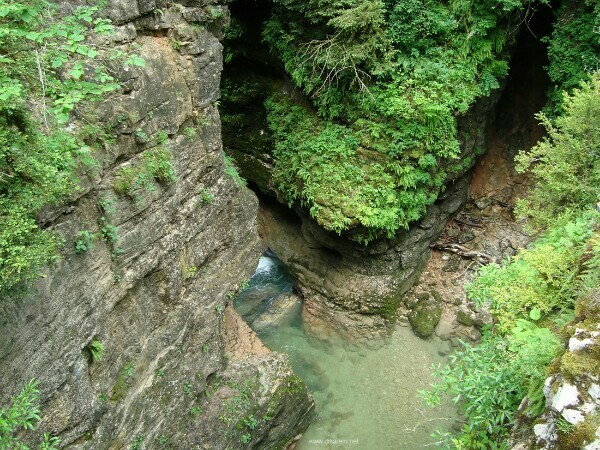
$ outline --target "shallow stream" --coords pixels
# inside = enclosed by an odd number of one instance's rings
[[[431,365],[445,362],[450,349],[448,344],[436,338],[427,341],[417,338],[408,327],[397,326],[389,340],[379,349],[357,349],[340,342],[324,341],[310,337],[303,330],[300,301],[292,297],[293,279],[283,264],[273,256],[263,256],[248,286],[235,300],[235,307],[268,347],[273,350],[287,353],[295,371],[305,382],[313,394],[316,404],[316,417],[295,449],[336,449],[377,450],[381,449],[410,450],[434,446],[435,439],[430,436],[437,429],[448,429],[455,421],[454,409],[448,404],[434,408],[426,407],[417,395],[418,390],[427,388],[431,380]]]

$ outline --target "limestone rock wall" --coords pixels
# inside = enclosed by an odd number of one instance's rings
[[[116,25],[114,33],[98,42],[108,51],[132,49],[146,60],[144,68],[113,67],[124,88],[91,113],[103,127],[109,127],[117,140],[105,142],[98,157],[101,167],[82,178],[82,190],[69,204],[43,212],[42,222],[66,238],[64,254],[23,297],[0,301],[0,405],[5,406],[32,377],[40,380],[42,420],[37,432],[24,438],[34,444],[44,432],[59,436],[64,447],[87,449],[156,448],[237,448],[282,448],[307,426],[313,404],[302,382],[293,376],[286,356],[269,352],[248,355],[241,360],[227,359],[223,333],[225,306],[243,281],[253,274],[261,252],[256,231],[257,197],[224,174],[218,105],[222,50],[219,38],[228,19],[226,3],[213,1],[110,0],[106,12]],[[168,149],[177,180],[151,180],[118,190],[118,182],[128,170],[135,172],[157,146]],[[92,249],[77,253],[74,242],[82,229],[94,236]],[[104,345],[102,358],[93,358],[92,342]],[[62,7],[69,8],[75,3],[64,1]]]

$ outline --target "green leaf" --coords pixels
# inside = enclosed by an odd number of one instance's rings
[[[535,321],[539,320],[541,317],[541,311],[536,307],[535,307],[530,311],[529,316],[530,318]]]

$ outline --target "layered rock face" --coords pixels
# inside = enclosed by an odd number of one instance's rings
[[[65,253],[22,298],[0,301],[0,405],[6,405],[32,377],[40,380],[42,420],[36,434],[25,438],[34,443],[44,431],[60,437],[63,446],[83,449],[162,448],[282,448],[307,426],[313,403],[302,382],[293,375],[286,356],[265,350],[226,354],[225,307],[242,282],[254,272],[260,253],[256,225],[257,197],[225,174],[221,149],[220,122],[217,106],[223,49],[218,39],[229,16],[225,5],[214,2],[168,2],[112,0],[106,11],[117,26],[104,44],[109,51],[134,46],[147,63],[141,69],[115,69],[125,89],[94,111],[101,125],[111,126],[117,141],[105,142],[99,169],[82,182],[84,188],[70,204],[44,212],[44,224],[66,238]],[[158,147],[168,154],[175,178],[137,180],[142,166],[150,163]],[[257,340],[256,336],[236,331],[243,323],[229,319],[226,328],[240,339]],[[83,229],[89,233],[84,251],[73,244]]]
[[[335,333],[372,344],[372,337],[385,337],[406,291],[415,283],[430,257],[430,245],[441,233],[448,219],[459,210],[466,200],[471,175],[469,171],[477,153],[485,148],[485,129],[500,92],[476,104],[468,114],[461,118],[460,130],[463,154],[460,161],[468,161],[455,179],[450,181],[436,203],[429,207],[422,219],[408,230],[399,232],[394,239],[380,239],[366,246],[321,229],[302,209],[296,209],[296,215],[274,205],[273,201],[266,200],[260,212],[259,219],[261,235],[269,247],[285,262],[296,277],[305,302],[305,322],[308,327],[318,328],[319,333]]]

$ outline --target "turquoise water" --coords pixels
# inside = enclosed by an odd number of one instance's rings
[[[448,404],[435,408],[425,407],[416,392],[429,386],[432,364],[444,363],[450,350],[448,344],[436,338],[428,341],[417,338],[409,328],[398,326],[388,341],[380,349],[358,349],[336,342],[311,338],[303,331],[300,301],[287,300],[285,295],[292,292],[294,281],[285,267],[277,258],[268,256],[261,259],[255,275],[251,278],[248,288],[241,293],[235,301],[236,308],[270,349],[287,353],[295,371],[305,382],[313,394],[316,404],[316,417],[295,449],[384,449],[407,450],[434,447],[435,439],[430,436],[436,429],[449,428],[456,419],[454,409]]]

